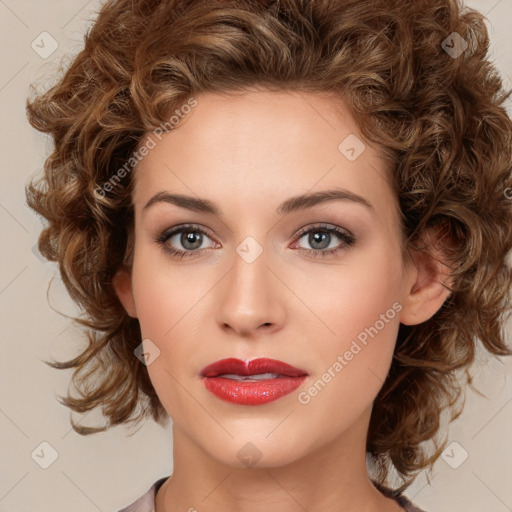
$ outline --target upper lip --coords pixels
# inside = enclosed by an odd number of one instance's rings
[[[233,374],[243,376],[247,376],[268,373],[273,373],[285,376],[296,377],[307,375],[305,371],[292,366],[282,361],[266,358],[259,358],[248,361],[244,361],[236,358],[227,358],[215,362],[205,367],[201,370],[201,375],[207,377],[214,377],[225,374]]]

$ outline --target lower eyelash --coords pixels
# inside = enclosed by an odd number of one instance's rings
[[[319,225],[303,230],[296,235],[296,239],[300,239],[306,234],[313,232],[320,232],[334,233],[343,243],[339,246],[331,249],[323,250],[305,249],[299,248],[300,251],[310,254],[314,257],[324,257],[335,254],[353,245],[356,241],[354,236],[348,232],[335,227],[331,227],[324,225]],[[187,226],[185,225],[169,232],[164,232],[157,236],[155,240],[168,254],[179,259],[199,257],[203,250],[181,251],[169,246],[165,243],[173,236],[184,231],[193,232],[199,232],[211,238],[210,234],[206,231],[198,226]]]

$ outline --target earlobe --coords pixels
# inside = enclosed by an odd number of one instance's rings
[[[432,250],[430,254],[422,253],[417,253],[409,264],[408,272],[409,277],[406,281],[406,285],[405,292],[402,303],[403,308],[401,312],[400,322],[405,325],[416,325],[424,322],[431,318],[442,306],[451,293],[450,289],[452,282],[446,265],[440,257],[440,252]]]
[[[133,295],[131,275],[129,271],[124,269],[119,269],[116,273],[112,281],[113,286],[116,294],[128,315],[133,318],[137,318],[137,315],[134,297]]]

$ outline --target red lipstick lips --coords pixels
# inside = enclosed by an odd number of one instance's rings
[[[278,399],[290,393],[303,383],[308,374],[304,371],[280,361],[266,358],[260,358],[245,362],[239,359],[226,358],[207,366],[201,371],[202,379],[207,389],[220,399],[241,405],[261,405]]]

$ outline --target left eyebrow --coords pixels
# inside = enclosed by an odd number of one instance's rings
[[[312,193],[308,193],[292,197],[284,201],[278,208],[276,212],[281,215],[290,213],[298,210],[310,208],[322,203],[336,200],[349,201],[362,205],[369,209],[374,210],[372,204],[366,199],[361,196],[347,190],[339,188]]]
[[[338,200],[345,201],[350,201],[364,206],[369,209],[374,210],[373,205],[366,199],[354,193],[344,189],[338,188],[334,189],[299,195],[287,199],[277,208],[276,213],[283,215],[296,211],[310,208],[322,203]],[[169,203],[190,210],[219,216],[223,215],[221,209],[211,201],[206,199],[177,194],[173,194],[163,191],[158,193],[149,200],[143,208],[145,210],[158,203]]]

